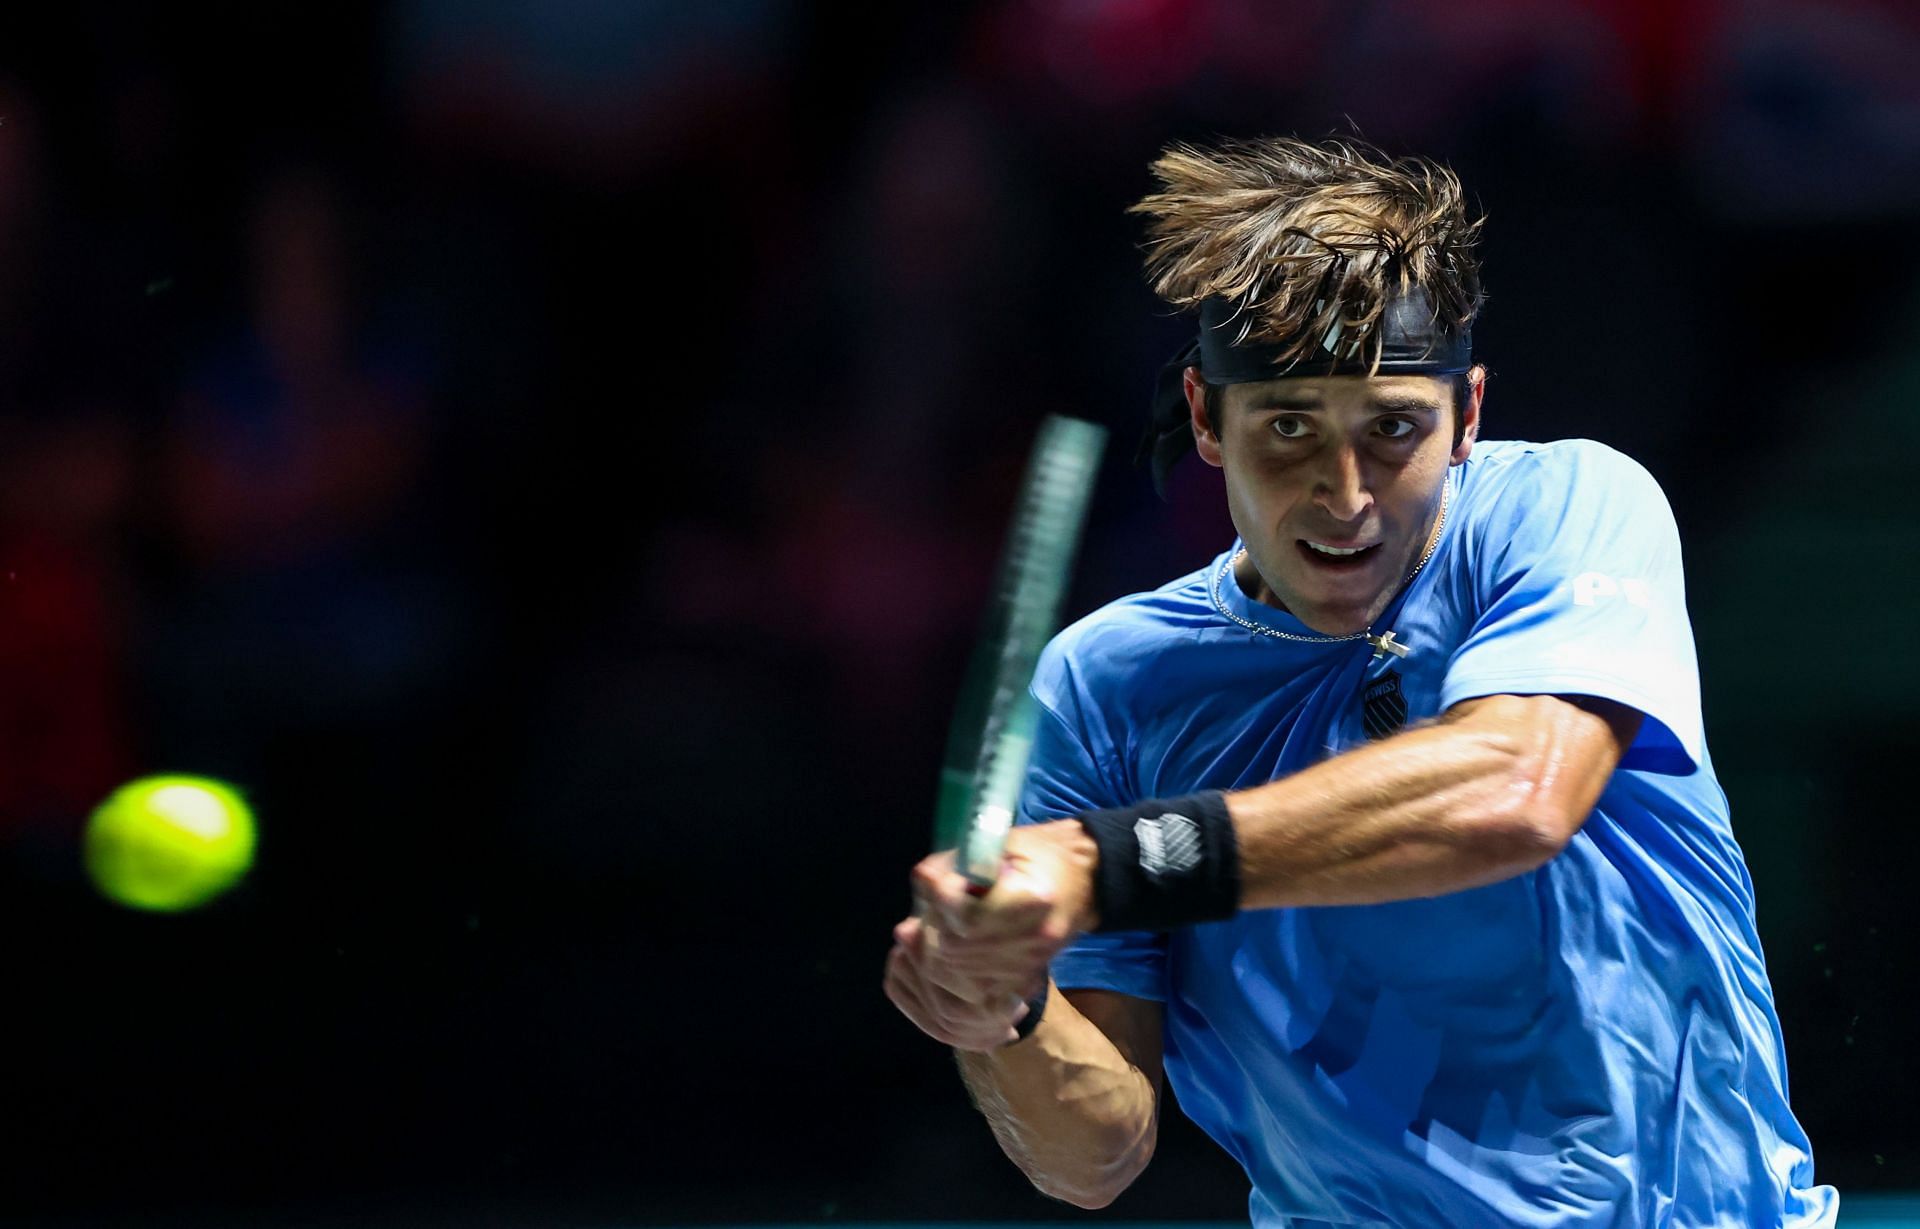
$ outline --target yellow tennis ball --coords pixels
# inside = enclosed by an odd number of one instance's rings
[[[180,911],[202,905],[240,881],[252,863],[256,841],[255,818],[243,798],[231,785],[207,777],[164,775],[137,779],[116,790],[90,817],[85,837],[85,867],[96,886],[106,897],[129,907],[162,912]]]

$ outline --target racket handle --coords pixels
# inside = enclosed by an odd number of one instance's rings
[[[989,890],[997,880],[1003,860],[1007,834],[1012,825],[1013,817],[1010,806],[989,802],[978,807],[969,819],[956,852],[956,868],[968,881],[970,889],[978,896]]]

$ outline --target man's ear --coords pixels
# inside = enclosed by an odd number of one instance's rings
[[[1487,373],[1484,367],[1476,365],[1467,372],[1470,388],[1469,395],[1462,409],[1462,430],[1459,442],[1452,451],[1450,463],[1456,465],[1464,463],[1468,458],[1477,439],[1481,421],[1481,409],[1485,391]]]
[[[1196,450],[1205,462],[1217,468],[1223,466],[1220,443],[1206,412],[1206,385],[1197,367],[1189,366],[1183,371],[1183,389],[1189,409]]]

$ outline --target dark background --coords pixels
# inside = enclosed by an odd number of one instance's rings
[[[1638,456],[1667,486],[1687,541],[1712,747],[1751,866],[1802,1119],[1824,1179],[1852,1192],[1920,1186],[1912,764],[1920,722],[1920,227],[1920,23],[1907,3],[1656,0],[1257,3],[1253,0],[995,0],[943,5],[414,1],[386,5],[32,8],[0,26],[0,1031],[0,1218],[51,1224],[506,1224],[1051,1215],[996,1152],[940,1051],[889,1010],[880,964],[926,832],[941,741],[1024,453],[1040,414],[1067,410],[1115,426],[1071,613],[1197,567],[1228,539],[1216,475],[1190,462],[1166,504],[1126,461],[1152,374],[1187,332],[1143,288],[1131,204],[1165,142],[1230,134],[1349,132],[1452,162],[1484,210],[1489,436],[1595,436]],[[216,773],[244,786],[262,817],[258,870],[240,890],[196,915],[141,916],[98,899],[78,869],[83,817],[118,782],[158,770]],[[1150,1173],[1108,1216],[1242,1217],[1244,1179],[1188,1126],[1171,1122]]]

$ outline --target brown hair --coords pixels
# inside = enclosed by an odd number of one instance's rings
[[[1235,343],[1289,344],[1283,359],[1306,358],[1337,323],[1343,344],[1378,368],[1380,349],[1379,322],[1389,299],[1416,286],[1423,290],[1438,317],[1456,329],[1471,324],[1484,298],[1473,248],[1482,219],[1468,220],[1459,179],[1444,165],[1422,158],[1392,159],[1361,141],[1334,139],[1317,144],[1289,137],[1226,141],[1210,149],[1177,143],[1151,164],[1160,188],[1128,210],[1150,218],[1146,265],[1155,293],[1177,308],[1195,309],[1210,296],[1228,300],[1238,312]]]

